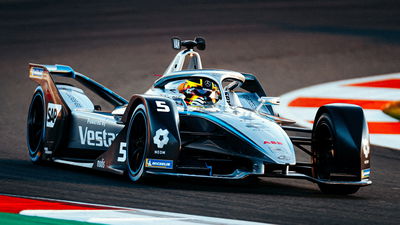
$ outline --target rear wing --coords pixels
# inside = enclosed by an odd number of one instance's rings
[[[74,71],[71,67],[63,65],[47,65],[35,64],[29,63],[29,78],[40,85],[41,85],[46,94],[48,94],[52,97],[53,103],[60,104],[64,105],[56,86],[53,79],[52,80],[52,75],[66,77],[74,79],[83,85],[88,88],[108,102],[115,106],[121,106],[129,103],[127,100],[115,93],[101,84],[95,81],[84,75]]]

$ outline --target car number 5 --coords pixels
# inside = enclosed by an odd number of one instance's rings
[[[166,103],[165,101],[155,101],[157,107],[157,111],[160,112],[170,112],[170,108],[169,107]]]
[[[126,144],[127,146],[126,142],[122,142],[120,143],[119,154],[117,160],[119,162],[125,162],[126,160]]]

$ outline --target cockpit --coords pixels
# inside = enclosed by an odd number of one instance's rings
[[[194,40],[188,40],[182,41],[178,38],[172,38],[172,47],[176,50],[180,50],[182,46],[187,48],[180,51],[172,61],[162,76],[156,81],[151,89],[146,92],[146,94],[159,95],[175,100],[178,106],[183,107],[183,110],[187,110],[189,105],[189,110],[196,110],[200,108],[211,110],[225,109],[226,107],[241,108],[252,110],[257,110],[261,113],[275,115],[271,105],[260,105],[260,98],[267,96],[256,77],[250,74],[239,73],[234,71],[211,69],[203,69],[200,56],[194,49],[195,47],[199,50],[205,50],[205,41],[202,37]]]
[[[172,90],[173,92],[177,92],[183,95],[185,103],[190,106],[211,106],[222,100],[220,88],[216,82],[210,79],[201,77],[191,77],[189,78],[181,79],[173,81],[165,85],[165,90]]]

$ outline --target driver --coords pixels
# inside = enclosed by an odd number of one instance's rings
[[[186,104],[193,106],[201,106],[205,105],[214,104],[220,99],[220,92],[218,86],[213,82],[209,80],[201,78],[197,80],[198,82],[187,80],[179,85],[177,88],[179,92],[185,95],[185,99]]]

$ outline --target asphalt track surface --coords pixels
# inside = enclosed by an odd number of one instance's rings
[[[275,179],[263,179],[257,183],[247,182],[222,182],[182,179],[157,179],[145,184],[132,184],[127,178],[59,165],[39,166],[32,165],[28,160],[25,137],[26,114],[35,85],[28,79],[27,64],[31,62],[47,64],[66,64],[104,84],[128,99],[132,93],[143,93],[156,78],[152,75],[163,73],[175,53],[170,46],[170,37],[176,35],[189,39],[199,35],[206,37],[207,49],[202,54],[204,67],[230,69],[257,74],[270,95],[276,96],[297,88],[328,81],[400,71],[400,5],[394,1],[345,0],[325,1],[156,1],[149,0],[139,2],[123,1],[18,1],[8,0],[0,2],[0,103],[0,193],[19,194],[139,208],[284,224],[400,224],[400,174],[398,170],[400,159],[400,151],[372,147],[372,173],[373,185],[362,189],[353,196],[327,196],[320,193],[315,185],[306,181]]]

